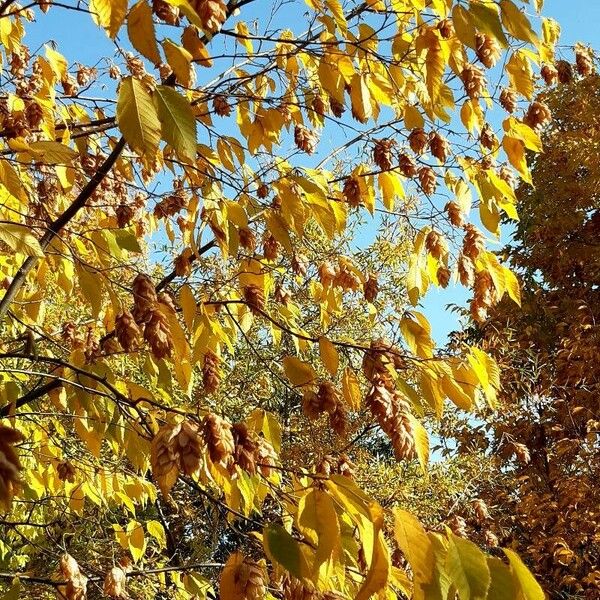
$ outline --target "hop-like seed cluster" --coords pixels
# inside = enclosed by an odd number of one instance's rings
[[[556,61],[556,67],[558,75],[558,79],[561,84],[567,84],[571,83],[574,77],[574,73],[572,65],[568,61],[562,60]]]
[[[471,64],[468,65],[462,70],[461,75],[466,94],[472,99],[476,99],[481,97],[486,87],[486,80],[483,71],[477,66]]]
[[[179,10],[176,6],[172,5],[164,0],[153,0],[152,5],[152,9],[158,18],[170,25],[177,26],[179,23]]]
[[[429,146],[431,154],[441,162],[439,163],[445,163],[450,153],[450,146],[447,140],[442,135],[437,132],[433,132],[430,136],[429,141]]]
[[[22,468],[14,446],[24,439],[21,433],[11,427],[0,425],[0,507],[7,511],[9,510],[14,495],[17,490],[19,483],[19,472]]]
[[[203,418],[202,425],[202,433],[208,452],[211,461],[216,464],[218,463],[226,465],[230,462],[233,456],[235,447],[231,423],[214,414],[210,413]]]
[[[460,537],[467,538],[468,536],[467,526],[466,522],[464,518],[457,515],[455,515],[448,520],[447,524],[454,534]]]
[[[144,333],[144,339],[149,345],[154,356],[159,360],[171,356],[173,349],[173,344],[170,327],[167,318],[160,309],[156,308],[151,311],[149,321],[145,324]]]
[[[481,131],[479,139],[481,145],[484,148],[491,151],[495,150],[498,146],[498,139],[495,134],[492,127],[486,122]]]
[[[123,349],[127,352],[131,352],[136,349],[141,341],[141,332],[133,316],[129,311],[125,310],[116,317],[115,322],[115,333],[118,340]]]
[[[455,36],[455,30],[452,19],[448,18],[444,18],[437,24],[437,28],[440,33],[441,37],[445,39],[449,39]]]
[[[66,461],[62,461],[57,464],[57,472],[58,476],[61,481],[67,481],[74,484],[76,472],[74,466],[70,462]]]
[[[394,139],[382,139],[376,141],[373,151],[373,160],[380,170],[384,171],[388,171],[393,167],[392,154],[392,150],[395,144]]]
[[[475,273],[474,280],[474,296],[470,303],[471,314],[474,320],[478,322],[484,321],[487,317],[489,308],[494,304],[496,297],[495,287],[493,281],[489,272],[484,270]]]
[[[231,113],[231,107],[229,103],[227,98],[223,95],[218,95],[213,98],[213,109],[216,115],[223,117],[228,117]]]
[[[457,263],[457,269],[459,277],[461,284],[467,287],[471,287],[474,283],[475,269],[474,264],[470,257],[466,256],[462,252],[459,256]]]
[[[121,567],[115,566],[109,571],[105,577],[103,585],[103,592],[105,596],[118,600],[127,600],[129,597],[126,592],[126,573]]]
[[[243,293],[245,301],[248,306],[254,314],[260,314],[264,310],[265,304],[265,298],[263,289],[256,285],[253,284],[243,287]]]
[[[249,430],[248,426],[244,422],[233,424],[232,429],[234,444],[234,463],[247,472],[251,474],[256,473],[256,464],[258,452],[258,444],[257,439],[253,432]]]
[[[340,118],[344,114],[345,110],[345,105],[332,97],[330,97],[329,102],[330,108],[332,113],[336,118]]]
[[[305,276],[308,270],[308,259],[304,255],[300,254],[294,254],[291,261],[291,267],[293,272],[298,275]]]
[[[423,191],[426,195],[430,196],[434,194],[437,186],[437,179],[435,171],[431,167],[425,166],[420,168],[418,172],[418,176],[421,187]]]
[[[280,250],[280,246],[278,242],[273,235],[269,233],[265,237],[263,243],[263,253],[264,257],[268,260],[276,260],[279,254]]]
[[[550,122],[552,117],[550,109],[545,103],[538,101],[534,101],[529,107],[526,115],[524,119],[525,124],[534,129],[543,127],[546,123]]]
[[[501,92],[499,97],[499,101],[502,107],[508,112],[512,114],[517,108],[517,95],[516,91],[512,88],[504,88]]]
[[[590,49],[578,44],[575,49],[576,69],[580,76],[585,77],[590,76],[594,71],[594,64],[593,55]]]
[[[362,202],[360,190],[360,185],[357,177],[351,176],[345,179],[343,190],[343,194],[344,198],[349,205],[353,207],[357,207],[361,205]]]
[[[469,223],[464,226],[465,232],[463,243],[463,248],[462,252],[464,256],[468,257],[473,261],[475,261],[483,250],[484,246],[484,239],[482,233],[472,224]]]
[[[67,582],[63,585],[58,585],[56,589],[59,595],[59,598],[63,598],[67,600],[84,600],[87,596],[87,584],[88,580],[86,576],[81,573],[79,566],[75,559],[70,555],[66,553],[61,558],[58,569],[57,578],[62,582]]]
[[[207,31],[213,32],[219,30],[227,17],[227,10],[225,0],[191,0],[190,3],[198,15],[202,24],[203,28]]]
[[[219,387],[221,378],[220,363],[220,359],[216,353],[209,349],[204,356],[202,372],[203,378],[203,383],[204,391],[208,394],[214,393]]]
[[[257,243],[255,234],[249,227],[244,227],[239,230],[239,238],[240,246],[251,252],[255,251]]]
[[[296,124],[294,131],[294,140],[297,147],[308,154],[314,154],[318,142],[318,138],[315,132],[300,124]]]
[[[442,288],[446,288],[450,281],[451,273],[450,269],[444,266],[439,266],[436,272],[436,276],[439,284]]]
[[[429,137],[423,128],[416,128],[411,131],[408,137],[408,142],[411,149],[414,153],[418,155],[422,155],[426,150],[429,139]]]
[[[486,68],[492,68],[497,62],[501,54],[501,48],[495,37],[482,33],[477,33],[475,37],[475,48],[477,57]]]
[[[475,499],[472,503],[473,509],[478,522],[481,526],[486,521],[490,519],[490,516],[488,508],[484,501],[481,499]]]
[[[379,290],[379,286],[377,276],[371,273],[368,276],[363,286],[363,290],[364,296],[367,301],[372,303],[376,298],[378,294]]]
[[[400,153],[398,157],[398,166],[401,172],[405,177],[410,178],[417,176],[417,166],[413,158],[409,155],[405,153]]]
[[[132,286],[132,291],[134,303],[134,316],[137,322],[144,322],[154,308],[158,300],[156,291],[154,285],[149,277],[143,274],[138,274],[134,280]]]
[[[460,206],[456,201],[450,201],[445,205],[445,209],[448,215],[449,220],[452,225],[456,227],[460,227],[464,224],[463,212]]]
[[[557,81],[558,77],[558,71],[553,65],[549,64],[544,64],[541,69],[540,73],[546,85],[551,86]]]
[[[447,244],[443,236],[438,232],[432,229],[427,235],[425,239],[425,246],[428,252],[435,258],[439,260],[445,256],[448,252]]]

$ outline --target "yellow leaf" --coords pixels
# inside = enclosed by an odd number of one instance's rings
[[[100,25],[105,28],[110,38],[114,39],[125,19],[127,11],[127,0],[90,0],[89,6],[93,19]]]
[[[487,2],[471,1],[469,5],[469,12],[477,29],[493,37],[504,47],[508,46],[508,41],[504,34],[497,5],[493,2]]]
[[[191,87],[194,80],[194,71],[191,62],[193,57],[189,51],[183,47],[173,42],[168,38],[161,42],[169,65],[172,69],[178,81],[185,87]]]
[[[334,344],[322,335],[319,339],[319,347],[320,357],[324,365],[332,376],[336,374],[339,366],[339,356]]]
[[[301,360],[296,357],[289,355],[283,358],[283,367],[286,375],[293,385],[298,386],[302,386],[314,382],[316,378],[316,374],[310,364]]]
[[[448,537],[448,552],[446,558],[446,571],[454,586],[460,600],[483,600],[487,597],[487,593],[491,580],[490,572],[485,555],[474,543],[450,533]]]
[[[279,525],[273,524],[268,524],[263,531],[263,543],[266,555],[273,561],[277,563],[297,578],[301,580],[306,576],[310,574],[311,570],[303,553],[301,546],[284,528]],[[224,598],[236,598],[236,596],[224,595],[221,589],[221,593]],[[246,597],[245,594],[240,600]]]
[[[365,123],[371,118],[372,114],[371,95],[369,91],[365,75],[355,74],[352,79],[351,90],[352,114],[360,123]]]
[[[521,298],[520,285],[517,278],[513,272],[513,271],[506,267],[503,267],[504,271],[505,286],[508,294],[511,299],[521,307]]]
[[[534,86],[533,79],[533,72],[530,63],[523,52],[519,51],[513,53],[506,65],[506,70],[508,74],[511,86],[529,100],[533,97]]]
[[[400,177],[397,173],[390,171],[384,171],[378,175],[378,184],[381,192],[383,203],[386,209],[392,211],[394,208],[395,197],[404,198],[404,191]]]
[[[433,354],[434,343],[430,336],[431,330],[430,324],[422,313],[413,310],[400,320],[400,328],[405,339],[410,349],[418,356],[422,358],[431,358]]]
[[[179,294],[179,299],[183,314],[184,320],[188,329],[191,330],[192,328],[196,313],[196,301],[192,289],[188,284],[184,284],[181,288]]]
[[[238,551],[230,555],[221,573],[220,580],[220,594],[223,598],[227,598],[233,600],[244,600],[246,596],[244,592],[244,585],[238,576],[239,570],[244,560],[244,556]]]
[[[419,420],[411,414],[408,415],[411,422],[414,434],[415,449],[417,457],[423,471],[427,471],[427,467],[429,460],[429,439],[428,434],[425,428]]]
[[[127,526],[128,547],[135,562],[137,562],[143,557],[146,547],[146,541],[143,527],[138,521],[130,521]]]
[[[10,247],[14,251],[28,256],[43,257],[44,253],[38,241],[26,225],[15,223],[0,222],[0,240]]]
[[[156,108],[151,96],[139,79],[127,77],[122,80],[119,92],[116,113],[118,125],[129,146],[135,151],[142,155],[152,156],[157,150],[160,140],[160,134],[161,126]]]
[[[502,142],[503,148],[511,164],[517,169],[524,181],[531,183],[531,175],[526,161],[525,152],[525,146],[522,141],[511,136],[505,135]]]
[[[157,44],[152,11],[146,0],[140,0],[130,10],[127,20],[127,29],[129,38],[134,48],[155,65],[159,64],[161,60]]]
[[[161,548],[166,547],[166,536],[164,528],[162,524],[158,521],[154,520],[151,520],[146,523],[146,527],[148,534],[152,536],[158,543]]]
[[[411,129],[418,128],[422,128],[424,125],[424,118],[416,107],[412,105],[406,104],[404,111],[404,121],[406,128]]]
[[[249,31],[246,23],[239,21],[235,26],[235,31],[238,37],[236,38],[238,43],[240,43],[246,50],[248,54],[253,54],[253,44],[251,39],[249,39]]]
[[[523,12],[519,10],[511,0],[502,0],[500,3],[502,22],[507,31],[516,38],[534,44],[538,44],[538,38],[532,29],[529,21]]]
[[[361,405],[361,395],[359,382],[357,377],[353,371],[348,367],[346,367],[342,377],[342,391],[345,400],[351,409],[358,411]]]
[[[379,505],[372,503],[369,507],[371,515],[371,521],[373,525],[373,536],[374,540],[372,554],[370,558],[370,566],[361,587],[356,595],[354,600],[367,600],[375,594],[386,587],[390,574],[391,564],[389,550],[385,541],[382,531],[384,520],[383,515],[383,511]]]
[[[325,0],[327,6],[331,12],[338,27],[343,35],[345,35],[347,31],[347,24],[342,5],[339,0]]]
[[[196,122],[190,104],[186,98],[170,87],[161,85],[156,88],[154,98],[158,113],[158,117],[161,123],[162,138],[175,150],[181,159],[194,161],[196,154]]]
[[[514,551],[507,549],[502,550],[508,558],[513,576],[513,581],[517,587],[522,593],[518,596],[523,600],[544,600],[546,596],[543,590],[529,570],[519,557]]]
[[[199,36],[196,28],[192,26],[185,27],[185,29],[181,39],[183,46],[192,56],[194,61],[204,67],[209,67],[213,64],[207,49]]]

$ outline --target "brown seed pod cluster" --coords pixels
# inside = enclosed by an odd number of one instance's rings
[[[545,103],[538,101],[534,101],[529,107],[524,119],[524,123],[534,129],[540,128],[551,121],[552,117],[550,109]]]
[[[376,275],[369,273],[366,280],[363,286],[363,290],[364,296],[367,301],[372,303],[376,298],[378,294],[379,290],[379,285],[378,280]]]
[[[56,579],[66,584],[57,585],[56,589],[60,598],[67,600],[84,600],[87,596],[87,588],[88,578],[82,574],[79,566],[75,559],[70,555],[65,553],[61,558],[56,576]]]
[[[554,84],[558,79],[558,71],[553,65],[549,64],[544,64],[541,69],[540,73],[546,85],[550,86]]]
[[[76,472],[74,466],[68,461],[63,460],[58,463],[56,467],[58,476],[61,481],[67,481],[74,484],[75,480]]]
[[[347,258],[339,257],[337,262],[326,261],[321,264],[318,269],[319,279],[323,287],[333,286],[341,288],[346,291],[358,291],[362,286],[362,280],[355,268]]]
[[[177,26],[179,23],[180,18],[179,13],[179,9],[164,0],[152,0],[152,9],[155,15],[161,20],[170,25]]]
[[[471,315],[475,321],[482,322],[487,319],[488,311],[496,303],[496,289],[492,278],[488,271],[483,270],[475,273],[474,280],[474,296],[470,303],[470,307]]]
[[[345,200],[349,205],[355,208],[361,205],[362,201],[360,189],[360,185],[357,177],[351,176],[345,179],[342,193]]]
[[[126,571],[120,567],[114,566],[106,575],[103,584],[103,592],[105,596],[118,600],[128,600],[129,597],[126,591]]]
[[[420,185],[423,191],[426,195],[430,196],[434,194],[437,187],[437,177],[435,171],[431,167],[425,166],[419,169],[418,173],[418,177]]]
[[[11,427],[0,425],[0,508],[7,512],[10,508],[13,497],[19,486],[19,472],[22,468],[14,446],[24,439],[21,433]]]
[[[425,130],[421,128],[416,128],[411,131],[408,137],[408,142],[411,149],[414,153],[418,155],[422,155],[425,151],[427,147],[429,141],[429,137]]]
[[[309,419],[314,420],[318,419],[322,414],[329,414],[330,428],[342,437],[346,432],[348,419],[346,408],[341,399],[338,392],[332,383],[328,381],[324,381],[319,384],[317,391],[309,389],[304,392],[302,404],[303,412]]]
[[[482,233],[471,223],[468,223],[464,226],[465,234],[463,242],[462,254],[475,262],[484,248],[484,238]]]
[[[508,112],[512,114],[516,110],[517,106],[517,92],[512,88],[504,88],[501,92],[499,97],[499,101],[502,107]]]
[[[308,154],[313,154],[317,148],[318,138],[315,132],[300,124],[296,124],[294,131],[294,140],[297,148]]]
[[[408,178],[412,178],[417,175],[418,169],[415,160],[408,154],[403,152],[398,155],[398,166],[400,171],[404,176]]]
[[[219,387],[221,379],[221,371],[220,366],[221,360],[216,353],[209,349],[205,354],[203,361],[202,374],[204,391],[208,394],[214,393]]]
[[[449,39],[455,36],[455,30],[453,22],[451,18],[446,18],[439,21],[437,25],[437,28],[442,38]]]
[[[244,287],[243,290],[244,300],[252,312],[257,315],[261,314],[265,307],[265,297],[263,289],[257,285],[252,284]]]
[[[328,454],[322,458],[317,464],[315,468],[316,473],[324,477],[329,477],[333,474],[340,474],[353,480],[356,472],[356,466],[347,454],[341,454],[337,457]]]
[[[446,211],[450,222],[453,226],[457,227],[461,227],[464,223],[464,216],[463,211],[458,203],[454,201],[449,201],[445,206]]]
[[[446,241],[442,234],[432,229],[427,235],[425,239],[425,246],[428,252],[436,259],[440,260],[448,254],[448,249]]]
[[[276,260],[279,255],[281,248],[280,244],[272,234],[268,233],[264,238],[263,243],[263,254],[265,259],[273,261]]]
[[[190,3],[198,15],[204,30],[211,32],[218,31],[221,27],[227,17],[227,6],[224,0],[191,0]]]
[[[429,138],[429,145],[430,151],[433,156],[438,159],[441,164],[445,163],[450,153],[450,145],[447,140],[447,139],[437,132],[432,132]]]
[[[222,95],[216,95],[213,99],[213,110],[215,114],[222,117],[226,117],[230,116],[232,110],[228,100],[226,96]]]
[[[472,99],[480,98],[483,94],[486,88],[486,81],[484,73],[480,68],[474,65],[468,65],[462,70],[461,75],[466,94]]]
[[[475,37],[475,48],[477,57],[486,68],[492,68],[497,62],[501,54],[501,48],[495,37],[482,33],[477,33]]]
[[[382,139],[376,141],[373,150],[373,159],[378,168],[382,171],[389,171],[393,167],[392,152],[395,142],[393,139]]]

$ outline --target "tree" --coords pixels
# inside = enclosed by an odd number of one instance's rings
[[[39,1],[39,7],[22,7],[11,0],[0,5],[0,37],[6,82],[2,107],[1,238],[4,295],[0,301],[3,419],[0,431],[1,559],[9,597],[42,597],[49,590],[69,600],[102,594],[122,598],[542,597],[543,592],[515,553],[505,549],[507,564],[447,529],[428,532],[410,512],[396,506],[392,515],[354,482],[353,459],[364,466],[365,480],[376,472],[375,456],[392,456],[425,469],[428,461],[427,421],[440,418],[447,398],[462,409],[495,402],[500,376],[494,359],[474,346],[449,354],[435,349],[428,321],[416,307],[430,284],[446,287],[453,277],[474,290],[473,315],[480,320],[505,293],[518,302],[518,287],[513,274],[485,247],[485,235],[470,219],[472,191],[485,229],[497,235],[501,213],[515,219],[514,172],[531,181],[524,153],[542,148],[536,129],[551,117],[544,103],[534,102],[534,65],[552,68],[558,24],[542,18],[539,36],[520,6],[511,1],[309,2],[295,15],[295,8],[275,3],[254,22],[250,0],[91,0],[87,6]],[[76,10],[82,20],[92,18],[114,43],[114,56],[99,56],[93,67],[70,62],[53,43],[32,53],[23,41],[35,18],[43,27],[46,12]],[[497,103],[509,114],[499,139],[492,124]],[[360,239],[366,229],[378,231],[371,245]]]
[[[480,497],[494,506],[491,511],[501,542],[515,548],[528,560],[552,597],[572,596],[596,599],[600,580],[598,530],[600,500],[597,483],[600,474],[598,385],[600,381],[597,359],[600,339],[598,294],[600,250],[597,233],[600,220],[600,175],[595,158],[599,145],[600,77],[590,74],[591,64],[578,59],[577,66],[585,77],[551,88],[540,97],[552,109],[553,121],[543,134],[544,152],[532,161],[533,187],[521,186],[517,193],[517,206],[522,218],[514,229],[514,236],[504,253],[523,282],[522,310],[517,311],[502,301],[493,310],[487,323],[469,332],[469,340],[479,339],[481,348],[493,354],[503,374],[503,386],[499,398],[503,409],[488,419],[485,438],[488,452],[498,460],[498,474],[480,486]]]

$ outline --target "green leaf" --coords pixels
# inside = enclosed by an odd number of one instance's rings
[[[196,155],[196,124],[190,104],[185,98],[169,86],[157,86],[154,96],[159,119],[162,125],[162,137],[176,152],[181,159],[193,161]]]
[[[281,526],[275,524],[271,524],[264,528],[263,537],[263,543],[266,555],[273,561],[276,562],[293,575],[299,579],[303,579],[310,571],[305,558],[302,553],[298,542]]]
[[[473,22],[479,30],[493,37],[504,47],[508,47],[508,41],[503,31],[499,13],[498,12],[497,5],[492,2],[488,3],[477,2],[471,1],[469,7],[469,11],[473,18]]]
[[[27,226],[15,223],[0,222],[0,240],[10,247],[13,251],[30,256],[43,257],[44,254],[38,241],[33,235]]]
[[[545,600],[545,595],[541,587],[532,574],[520,558],[514,551],[507,549],[502,549],[509,560],[513,576],[513,580],[515,584],[520,590],[519,596],[521,600]]]
[[[486,598],[491,579],[490,572],[485,555],[474,543],[449,533],[449,543],[446,561],[446,571],[456,589],[460,600],[482,600]]]
[[[132,77],[123,78],[120,86],[116,113],[118,126],[130,147],[141,155],[149,156],[156,152],[160,141],[161,126],[158,114],[151,95],[140,81]]]

